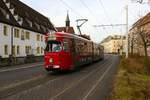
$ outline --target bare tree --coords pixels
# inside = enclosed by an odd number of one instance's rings
[[[141,28],[139,28],[138,33],[141,38],[144,49],[145,56],[147,57],[148,55],[147,49],[150,45],[150,31],[147,31]]]
[[[131,54],[135,53],[134,52],[134,47],[135,49],[137,42],[138,44],[137,40],[138,41],[136,32],[132,32],[130,36],[129,35],[130,41],[129,40],[130,44],[129,42],[130,46]]]

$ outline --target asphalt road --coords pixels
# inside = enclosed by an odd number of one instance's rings
[[[108,97],[112,87],[112,84],[114,76],[117,70],[117,67],[119,63],[119,56],[115,55],[106,55],[104,60],[90,65],[85,66],[78,71],[74,72],[70,72],[52,73],[53,72],[47,73],[42,67],[42,65],[38,65],[34,67],[25,68],[21,69],[17,69],[8,71],[0,71],[0,100],[107,100]]]

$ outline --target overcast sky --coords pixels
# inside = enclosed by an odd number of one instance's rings
[[[71,23],[71,27],[72,25],[74,27],[77,34],[78,34],[78,32],[76,26],[76,20],[79,19],[88,19],[88,22],[84,24],[81,28],[82,33],[90,35],[92,40],[96,42],[100,42],[100,41],[109,35],[116,34],[125,34],[125,28],[124,26],[116,27],[103,27],[97,28],[93,27],[93,25],[112,24],[123,24],[126,22],[125,19],[125,8],[126,0],[19,0],[46,16],[50,18],[51,22],[56,26],[65,26],[65,22],[67,11],[68,10]],[[144,4],[142,5],[137,3],[129,2],[129,27],[131,27],[131,25],[141,17],[148,13],[150,10],[150,4]],[[148,0],[143,1],[146,2],[148,2]]]

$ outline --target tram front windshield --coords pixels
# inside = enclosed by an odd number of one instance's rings
[[[61,42],[57,41],[48,41],[46,46],[45,51],[50,52],[60,52],[62,49]]]

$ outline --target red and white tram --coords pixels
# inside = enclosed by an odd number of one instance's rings
[[[77,68],[78,68],[83,65],[94,62],[95,61],[99,61],[97,60],[103,59],[104,55],[103,51],[103,47],[99,45],[92,42],[92,41],[77,35],[68,33],[61,32],[57,32],[54,34],[47,34],[46,37],[46,45],[44,58],[45,60],[45,68],[47,71],[60,70],[74,70]]]

